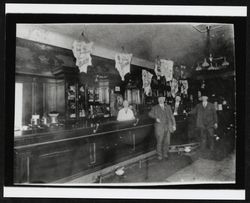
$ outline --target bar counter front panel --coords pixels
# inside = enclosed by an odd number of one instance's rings
[[[121,122],[115,121],[111,121],[90,127],[90,123],[85,122],[82,126],[52,128],[23,131],[19,136],[15,136],[15,145],[14,149],[15,161],[14,165],[15,167],[14,183],[49,183],[62,180],[68,180],[94,172],[132,158],[146,153],[155,149],[156,140],[154,134],[154,120],[148,118],[144,118],[137,121],[125,121]],[[187,126],[186,117],[181,116],[177,116],[177,131],[171,137],[171,144],[178,144],[187,142]]]

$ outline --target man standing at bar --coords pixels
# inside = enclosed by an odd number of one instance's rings
[[[167,159],[168,159],[169,146],[170,142],[170,133],[174,132],[176,129],[176,123],[170,106],[164,103],[165,101],[165,97],[161,95],[158,98],[158,102],[159,104],[153,107],[149,113],[149,116],[154,119],[155,119],[155,134],[157,142],[157,144],[156,151],[158,156],[158,160],[162,160],[163,156]]]
[[[218,126],[218,122],[216,110],[213,103],[208,102],[208,95],[206,90],[201,91],[201,103],[197,104],[195,108],[191,111],[191,114],[195,114],[196,116],[196,126],[200,132],[201,146],[201,152],[204,152],[207,147],[208,143],[209,144],[209,148],[210,150],[214,150],[214,131]]]

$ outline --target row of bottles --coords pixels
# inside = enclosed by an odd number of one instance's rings
[[[104,116],[106,116],[110,114],[110,109],[109,105],[110,101],[110,91],[108,81],[103,82],[96,87],[89,87],[86,85],[82,85],[80,84],[76,81],[69,81],[65,84],[67,85],[66,92],[66,109],[67,119],[76,119],[88,117],[93,117],[99,114],[104,114]]]

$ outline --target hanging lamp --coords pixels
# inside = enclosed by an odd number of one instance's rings
[[[230,63],[226,61],[226,57],[224,57],[224,62],[223,60],[222,66],[228,66],[229,64]]]
[[[202,67],[208,67],[209,65],[209,64],[206,59],[207,58],[204,58],[204,62],[202,63]]]
[[[197,65],[197,66],[195,70],[197,71],[201,71],[202,69],[202,68],[199,64],[198,62]]]

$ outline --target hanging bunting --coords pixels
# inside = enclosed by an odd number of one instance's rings
[[[73,44],[72,50],[74,55],[76,59],[76,64],[79,68],[80,72],[84,72],[87,73],[87,67],[90,65],[92,65],[92,59],[90,53],[91,55],[93,44],[93,42],[85,43],[87,42],[81,41],[74,41]]]
[[[170,83],[171,89],[171,93],[174,98],[175,98],[175,96],[178,91],[179,85],[178,87],[178,82],[174,77]]]
[[[167,81],[171,81],[173,77],[173,68],[174,62],[170,60],[161,59],[161,70],[162,76],[165,76],[166,80]]]
[[[173,77],[173,68],[174,62],[170,60],[160,59],[156,59],[155,64],[155,69],[154,69],[157,76],[165,76],[166,81],[171,81]]]
[[[149,72],[145,70],[142,70],[142,75],[143,87],[144,91],[147,96],[151,93],[151,83],[152,77],[153,75]]]
[[[181,88],[181,94],[187,95],[188,93],[188,81],[186,80],[180,80]]]
[[[124,76],[128,73],[130,73],[130,66],[132,59],[132,54],[129,54],[119,53],[115,55],[115,66],[119,73],[121,77],[122,81],[124,81]]]

